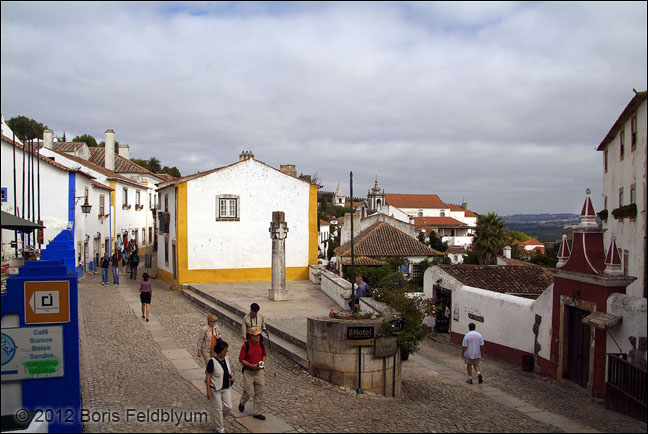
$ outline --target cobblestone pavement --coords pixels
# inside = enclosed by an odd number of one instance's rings
[[[521,399],[538,408],[547,410],[580,422],[589,427],[602,432],[646,432],[646,424],[613,411],[605,409],[603,400],[593,400],[585,394],[584,389],[564,383],[559,383],[550,377],[541,376],[537,374],[522,371],[521,366],[495,359],[485,357],[479,365],[485,378],[484,382]],[[430,360],[444,364],[458,371],[465,371],[465,366],[461,357],[461,348],[457,345],[451,344],[446,336],[440,335],[433,338],[429,338],[424,341],[418,354]]]
[[[161,353],[160,347],[151,338],[145,322],[125,301],[120,291],[137,291],[134,281],[122,280],[119,291],[114,285],[102,286],[97,275],[87,275],[80,283],[82,317],[81,342],[81,362],[83,407],[95,411],[116,411],[122,416],[119,422],[85,423],[86,432],[213,432],[210,403],[190,382],[179,376],[176,369]],[[402,395],[399,399],[370,395],[356,395],[355,391],[341,388],[311,376],[305,370],[271,349],[267,364],[266,413],[282,420],[300,432],[556,432],[556,427],[542,423],[486,397],[454,378],[436,373],[412,360],[404,363]],[[513,367],[486,360],[484,364],[485,381],[540,408],[578,419],[584,425],[610,432],[646,432],[646,425],[608,411],[569,388],[520,372]],[[161,281],[155,281],[151,317],[157,319],[180,348],[185,349],[201,367],[204,362],[197,357],[196,342],[199,329],[206,321],[206,313]],[[144,411],[148,409],[185,410],[210,415],[207,422],[173,424],[125,423],[128,408]],[[424,342],[420,354],[464,372],[457,347],[439,340]],[[220,324],[224,339],[230,343],[230,357],[235,365],[241,343],[239,331]],[[227,416],[225,427],[227,432],[249,432],[235,417]],[[241,393],[241,383],[237,380],[233,389]]]

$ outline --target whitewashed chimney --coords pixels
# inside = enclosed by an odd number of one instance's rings
[[[53,131],[49,129],[45,129],[43,133],[43,147],[47,149],[53,149]]]
[[[504,253],[504,257],[508,259],[511,259],[512,256],[511,251],[512,253],[512,248],[509,246],[505,246],[503,249]]]
[[[105,168],[114,172],[115,168],[115,154],[114,150],[115,140],[115,133],[113,129],[108,129],[105,133]]]
[[[130,154],[129,145],[125,144],[119,144],[119,155],[125,158],[130,160]]]

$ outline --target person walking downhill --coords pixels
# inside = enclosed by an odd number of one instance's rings
[[[206,374],[207,399],[211,401],[214,409],[214,419],[217,433],[224,433],[224,418],[232,410],[232,403],[230,387],[234,384],[234,380],[229,359],[227,356],[228,348],[227,342],[220,340],[212,350],[215,354],[207,363]]]
[[[149,277],[148,273],[143,273],[143,280],[139,282],[140,298],[142,305],[142,318],[149,322],[149,318],[150,306],[152,294],[152,282],[149,281]]]
[[[243,393],[240,400],[238,408],[241,413],[243,413],[247,402],[253,396],[254,401],[253,408],[253,417],[260,420],[265,420],[266,418],[263,414],[263,398],[265,386],[265,377],[264,372],[267,355],[264,344],[260,340],[261,330],[257,327],[250,327],[249,332],[250,338],[243,345],[239,356],[239,360],[243,366]]]
[[[474,323],[469,323],[469,333],[466,334],[462,342],[462,358],[464,359],[467,366],[467,374],[468,376],[466,382],[469,384],[473,384],[472,375],[472,368],[474,367],[477,374],[479,385],[484,381],[480,370],[479,363],[481,356],[481,348],[484,344],[483,338],[481,334],[475,330],[476,327]]]
[[[221,339],[221,333],[219,327],[216,325],[218,318],[215,314],[209,314],[207,318],[207,325],[203,326],[201,329],[198,340],[198,357],[202,357],[207,365],[211,358],[214,357],[214,348]]]
[[[269,335],[266,325],[265,320],[263,315],[259,313],[261,307],[256,303],[252,303],[250,307],[250,312],[244,316],[242,323],[242,337],[245,343],[249,338],[249,329],[253,327],[257,327],[258,328],[267,335]],[[260,340],[262,341],[263,337],[261,336]]]
[[[129,260],[130,260],[130,279],[137,279],[137,269],[139,261],[139,258],[136,250],[133,250],[131,253]]]
[[[119,284],[119,272],[120,256],[117,250],[116,250],[111,259],[111,263],[113,280],[113,284]]]
[[[107,252],[105,252],[103,258],[102,256],[100,267],[101,267],[102,275],[102,285],[104,285],[108,284],[108,271],[110,264],[110,259]]]

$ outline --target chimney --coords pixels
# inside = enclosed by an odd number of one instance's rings
[[[119,144],[119,155],[127,159],[130,159],[129,145],[127,144]]]
[[[297,175],[296,166],[292,164],[284,164],[280,165],[280,171],[285,174],[289,175],[293,177],[297,177]]]
[[[53,131],[49,129],[45,129],[43,133],[43,147],[47,149],[53,149]]]
[[[239,161],[249,160],[250,159],[254,159],[254,154],[250,151],[243,151],[239,156]]]
[[[467,202],[463,202],[461,206],[461,207],[465,212],[468,208],[468,206]]]
[[[503,249],[504,253],[504,257],[508,259],[511,259],[511,254],[512,248],[509,246],[505,246]]]
[[[114,151],[115,139],[115,133],[113,129],[108,129],[105,133],[105,168],[114,172],[115,168],[115,155]]]

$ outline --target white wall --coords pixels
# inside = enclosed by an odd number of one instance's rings
[[[51,165],[45,161],[40,160],[40,215],[45,227],[43,234],[43,247],[61,231],[67,227],[68,221],[69,191],[69,172]],[[1,155],[1,186],[7,189],[7,201],[1,203],[1,210],[14,215],[13,145],[2,140]],[[22,150],[16,149],[16,203],[20,216],[22,216],[23,156]],[[14,231],[2,230],[3,252],[12,257],[15,250],[8,245],[14,238]],[[37,184],[38,159],[34,158],[34,180]],[[25,177],[25,218],[27,218],[27,191],[28,183]],[[36,187],[35,192],[36,215],[38,218],[38,193]],[[28,163],[28,157],[26,153],[24,162]]]
[[[535,336],[533,330],[536,313],[542,317],[538,339],[541,346],[540,357],[550,360],[551,326],[551,317],[553,285],[536,300],[466,286],[437,267],[430,267],[424,274],[424,292],[426,297],[433,297],[433,284],[439,279],[443,279],[441,286],[452,291],[451,324],[451,331],[465,335],[468,331],[468,324],[472,322],[476,324],[478,330],[483,336],[484,340],[507,347],[530,353],[534,351]],[[484,323],[469,318],[468,314],[484,317]]]
[[[269,230],[273,211],[283,211],[289,230],[285,245],[286,267],[307,267],[309,260],[309,212],[310,184],[282,173],[253,159],[249,159],[188,182],[187,192],[188,210],[188,237],[189,251],[188,266],[189,270],[211,269],[270,268],[272,243]],[[216,196],[226,194],[240,196],[240,221],[216,221],[217,211]]]
[[[172,247],[176,240],[176,203],[175,186],[170,186],[160,191],[160,196],[158,200],[159,207],[158,212],[165,212],[165,196],[168,196],[168,212],[170,213],[169,232],[168,234],[158,233],[158,253],[157,257],[158,261],[158,268],[163,270],[173,275],[174,264],[173,263]],[[165,259],[165,255],[167,251],[167,246],[166,239],[168,239],[168,263]]]
[[[631,152],[631,134],[630,119],[625,124],[625,136],[624,159],[620,161],[620,143],[619,134],[607,145],[608,155],[608,172],[603,174],[603,193],[607,198],[608,220],[603,224],[603,228],[608,230],[604,233],[604,243],[606,251],[610,244],[612,236],[616,236],[616,241],[618,249],[629,251],[629,264],[628,275],[638,277],[627,289],[627,294],[639,297],[644,296],[644,263],[646,259],[644,255],[644,238],[636,235],[644,232],[646,215],[646,193],[644,189],[646,165],[646,128],[647,104],[645,99],[637,111],[638,143],[635,151]],[[621,220],[615,220],[611,211],[619,207],[619,189],[623,186],[624,200],[623,206],[630,204],[630,188],[631,184],[636,184],[636,201],[638,213],[634,223],[628,218]]]
[[[632,345],[628,339],[631,335],[637,338],[647,336],[647,299],[638,297],[630,296],[625,294],[615,293],[610,296],[607,301],[607,313],[622,317],[623,319],[620,324],[610,329],[607,334],[606,353],[629,353],[632,349]],[[646,360],[646,355],[644,351],[644,360]]]

